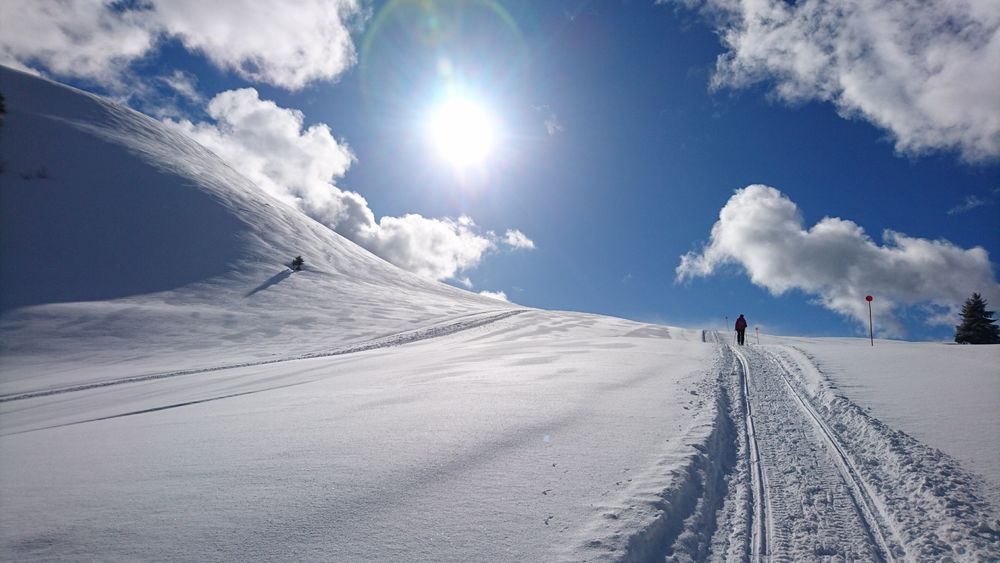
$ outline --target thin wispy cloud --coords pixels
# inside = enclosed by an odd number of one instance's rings
[[[965,299],[974,292],[982,293],[991,303],[1000,300],[1000,286],[995,279],[988,253],[981,247],[963,249],[947,241],[917,238],[887,229],[883,233],[883,244],[877,244],[853,221],[828,216],[807,230],[797,205],[775,188],[757,184],[737,191],[723,207],[708,242],[702,250],[685,254],[676,270],[677,281],[710,276],[726,265],[736,265],[744,270],[752,282],[776,295],[795,290],[811,295],[824,307],[855,319],[860,325],[869,321],[865,295],[875,295],[880,313],[880,333],[889,336],[902,336],[905,330],[894,314],[902,306],[932,306],[924,321],[930,323],[950,322]]]
[[[452,279],[468,288],[473,284],[461,273],[476,267],[484,257],[504,244],[516,248],[533,248],[534,242],[519,230],[510,229],[502,239],[490,231],[483,232],[470,217],[447,218],[429,218],[416,214],[376,217],[364,197],[355,192],[342,189],[336,185],[356,160],[346,141],[336,139],[328,126],[320,123],[306,127],[301,111],[280,107],[272,101],[262,100],[254,88],[221,92],[210,101],[206,110],[212,121],[195,123],[189,120],[164,119],[164,123],[187,134],[214,152],[273,196],[296,208],[387,261],[425,277],[438,280]]]
[[[991,0],[937,1],[915,0],[886,1],[882,0],[815,0],[791,3],[784,0],[659,0],[698,9],[716,26],[726,50],[718,59],[711,84],[713,88],[743,88],[759,83],[770,84],[774,97],[793,104],[814,100],[832,103],[843,116],[863,118],[890,132],[899,153],[916,154],[938,150],[956,150],[966,161],[979,162],[1000,158],[1000,107],[996,101],[1000,86],[1000,2]]]
[[[551,136],[553,136],[564,131],[564,127],[556,116],[552,116],[545,119],[544,123],[547,133]]]
[[[967,195],[961,203],[952,208],[947,211],[950,216],[967,212],[979,207],[994,205],[1000,198],[1000,188],[995,188],[990,194],[985,197],[979,197],[975,195]]]
[[[179,70],[175,70],[171,73],[157,78],[157,80],[168,87],[174,92],[184,98],[194,103],[200,104],[204,103],[204,97],[199,93],[197,85],[198,81],[196,76],[190,73]]]
[[[550,136],[554,136],[564,131],[564,126],[550,106],[546,105],[534,106],[535,110],[543,115],[543,123],[547,133]]]
[[[175,40],[190,52],[202,55],[218,68],[230,71],[250,81],[266,83],[292,90],[300,89],[314,81],[334,79],[354,64],[356,55],[350,31],[352,23],[366,14],[357,0],[301,0],[291,5],[276,1],[239,0],[208,2],[197,0],[149,0],[134,3],[99,0],[6,0],[0,3],[0,62],[17,68],[41,69],[59,76],[86,79],[111,88],[123,87],[132,63],[150,55],[168,40]]]

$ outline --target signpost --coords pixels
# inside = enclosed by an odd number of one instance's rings
[[[759,345],[759,326],[755,326],[756,343]]]
[[[866,299],[869,306],[870,336],[871,346],[874,346],[873,334],[872,313],[872,308],[871,304],[873,300],[873,296],[867,294]]]

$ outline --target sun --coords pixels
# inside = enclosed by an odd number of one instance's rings
[[[463,98],[452,98],[441,103],[430,111],[427,126],[430,139],[440,156],[455,167],[462,168],[482,166],[494,151],[497,140],[497,124],[491,113],[481,104],[471,99]]]

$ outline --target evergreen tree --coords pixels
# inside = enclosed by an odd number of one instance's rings
[[[291,266],[292,270],[296,271],[300,271],[304,263],[302,256],[298,256],[292,261]]]
[[[978,293],[974,293],[963,305],[961,313],[962,320],[960,325],[956,326],[955,342],[959,343],[980,344],[993,344],[1000,343],[1000,328],[995,324],[997,321],[993,319],[994,312],[986,310],[987,304]]]

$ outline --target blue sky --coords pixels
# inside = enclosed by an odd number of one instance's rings
[[[53,39],[54,17],[38,15],[33,36],[53,47],[45,54],[26,37],[4,40],[2,61],[117,98],[190,131],[221,153],[241,139],[208,104],[220,93],[253,87],[258,95],[228,98],[229,120],[240,103],[301,111],[303,136],[310,125],[328,126],[330,138],[302,157],[334,164],[315,172],[317,186],[361,195],[377,219],[418,214],[452,239],[429,249],[456,256],[446,264],[402,255],[398,237],[413,221],[380,225],[380,235],[359,234],[319,211],[320,219],[389,260],[474,291],[503,291],[510,300],[529,306],[594,312],[682,326],[718,328],[741,312],[763,330],[786,334],[849,336],[863,333],[859,313],[865,293],[874,293],[877,331],[910,339],[949,339],[948,309],[973,291],[1000,297],[994,264],[999,253],[1000,105],[987,95],[1000,95],[989,46],[999,41],[997,9],[983,2],[976,34],[910,39],[909,50],[940,65],[926,76],[865,54],[893,51],[877,39],[857,57],[831,62],[821,52],[862,41],[827,32],[803,33],[811,21],[830,23],[830,13],[786,13],[783,25],[764,32],[728,24],[739,4],[724,2],[634,2],[341,2],[341,31],[319,37],[347,42],[318,57],[349,55],[324,67],[314,57],[267,69],[267,57],[282,49],[257,46],[245,36],[228,43],[197,42],[198,27],[155,3],[146,13],[122,3],[104,15],[154,38],[114,61],[102,60],[96,47]],[[436,102],[457,94],[484,106],[497,126],[495,147],[475,165],[459,169],[436,152],[425,123]],[[901,29],[935,27],[935,18],[974,19],[934,3],[920,15],[890,12]],[[307,41],[309,33],[282,35],[258,25],[233,32],[277,35],[267,41]],[[946,87],[935,77],[953,70],[970,81]],[[503,242],[513,229],[531,239],[533,248]],[[314,189],[283,187],[280,173],[260,181],[299,193]],[[865,1],[860,15],[884,16],[878,3]],[[687,253],[694,267],[679,281],[677,268]],[[885,246],[884,229],[910,236]],[[68,49],[84,53],[94,47],[93,59],[72,61]],[[734,217],[712,235],[724,206]],[[105,22],[95,23],[96,34],[120,32]],[[218,25],[239,26],[220,9]],[[809,232],[824,217],[841,219]],[[801,215],[801,234],[794,227],[795,211]],[[764,188],[734,193],[756,183]]]

